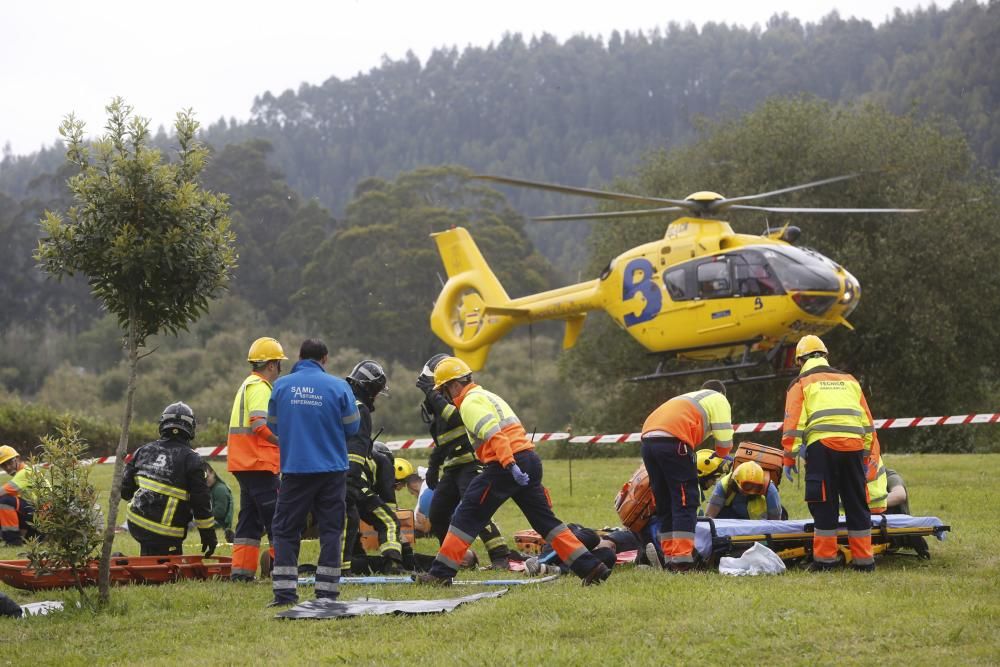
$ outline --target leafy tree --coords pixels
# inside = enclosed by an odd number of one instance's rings
[[[92,557],[101,543],[100,524],[100,512],[97,503],[97,490],[89,479],[90,466],[81,460],[86,451],[86,445],[80,438],[79,430],[68,419],[59,427],[57,436],[42,436],[40,459],[31,461],[29,497],[36,509],[33,520],[34,526],[43,537],[29,542],[27,555],[30,567],[40,573],[69,568],[82,601],[88,601],[81,576],[92,562]]]
[[[101,559],[100,578],[100,602],[107,603],[111,551],[121,491],[121,481],[132,415],[139,350],[153,334],[183,330],[208,308],[209,299],[224,287],[236,261],[226,198],[200,188],[197,180],[207,158],[207,150],[194,139],[198,124],[190,111],[178,113],[175,126],[179,148],[176,162],[164,162],[160,151],[149,146],[148,120],[137,116],[120,97],[108,104],[107,133],[90,147],[83,140],[84,124],[70,115],[59,129],[67,144],[67,159],[81,170],[68,181],[75,203],[64,215],[47,211],[42,223],[44,234],[35,255],[44,270],[57,277],[79,273],[86,276],[95,297],[118,321],[125,334],[129,376]]]

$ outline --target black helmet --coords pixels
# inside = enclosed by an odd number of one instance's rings
[[[182,402],[176,402],[166,407],[159,420],[159,432],[162,437],[175,437],[179,436],[189,440],[194,438],[196,426],[196,419],[192,409],[186,404]]]
[[[380,364],[372,360],[363,360],[354,367],[346,379],[356,393],[357,397],[369,404],[373,402],[375,396],[379,394],[388,395],[387,380],[385,372]]]
[[[421,370],[420,375],[428,379],[433,383],[434,371],[439,363],[450,356],[446,354],[440,353],[434,355],[428,359]]]
[[[384,442],[377,440],[373,444],[373,451],[380,453],[387,457],[390,461],[394,461],[395,458],[392,452]]]

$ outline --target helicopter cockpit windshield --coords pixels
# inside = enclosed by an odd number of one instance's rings
[[[820,291],[839,292],[841,287],[837,274],[837,267],[832,261],[812,251],[792,246],[771,246],[761,249],[761,253],[775,273],[786,291]]]

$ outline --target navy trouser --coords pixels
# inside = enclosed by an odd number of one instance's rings
[[[257,568],[260,543],[263,534],[267,534],[272,547],[274,543],[271,527],[276,504],[279,485],[279,476],[268,471],[238,471],[233,473],[240,487],[240,507],[235,532],[233,551],[232,576],[237,579],[253,579]]]
[[[841,451],[825,446],[822,440],[808,445],[806,452],[805,481],[805,499],[814,522],[813,559],[819,563],[832,564],[837,561],[837,539],[840,503],[843,504],[849,543],[853,561],[857,565],[874,564],[871,548],[871,520],[867,497],[867,484],[863,460],[864,451]]]
[[[692,563],[698,506],[701,500],[694,453],[687,444],[676,438],[653,437],[642,439],[641,453],[648,474],[656,505],[656,514],[661,531],[658,537],[665,563]]]
[[[272,524],[275,553],[274,566],[272,572],[272,586],[275,600],[281,602],[297,602],[298,559],[302,533],[305,527],[307,515],[311,512],[318,526],[320,545],[320,551],[316,575],[315,594],[317,598],[337,599],[341,570],[341,556],[346,507],[345,502],[347,471],[311,474],[283,474]]]
[[[514,454],[515,461],[522,471],[529,476],[529,484],[521,487],[514,480],[510,472],[494,462],[486,465],[482,473],[472,480],[454,513],[448,533],[429,573],[442,578],[453,578],[469,545],[490,521],[501,505],[510,498],[517,504],[533,529],[542,535],[574,573],[583,578],[600,563],[559,519],[553,513],[548,494],[542,484],[542,461],[532,449]]]
[[[478,463],[472,462],[444,468],[438,483],[433,492],[428,518],[431,524],[432,531],[439,541],[443,543],[454,512],[469,485],[480,473],[481,468]],[[478,535],[486,547],[491,561],[509,556],[510,551],[497,525],[491,520]]]

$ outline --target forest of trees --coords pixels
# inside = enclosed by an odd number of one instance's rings
[[[860,279],[865,297],[852,319],[857,331],[839,330],[829,338],[843,365],[862,376],[880,416],[902,416],[990,410],[998,395],[996,339],[985,325],[1000,316],[1000,273],[988,270],[1000,229],[995,223],[1000,140],[1000,3],[967,2],[897,15],[881,26],[831,15],[815,25],[777,16],[762,28],[672,26],[647,33],[570,38],[507,36],[489,48],[439,49],[423,64],[413,56],[345,81],[336,79],[258,98],[250,122],[217,121],[202,134],[215,151],[202,179],[207,188],[228,194],[240,258],[231,289],[188,334],[154,341],[138,393],[137,417],[150,420],[165,403],[183,397],[209,418],[226,421],[232,392],[243,374],[246,345],[258,335],[276,335],[293,350],[304,335],[320,335],[338,351],[333,370],[342,373],[364,356],[379,359],[392,371],[393,396],[379,413],[388,434],[420,433],[413,377],[425,358],[441,348],[427,324],[442,269],[429,234],[456,225],[467,226],[512,297],[594,276],[616,253],[661,235],[669,219],[596,225],[530,225],[523,215],[581,210],[581,199],[493,189],[466,178],[475,171],[672,197],[707,188],[736,196],[856,171],[871,174],[844,185],[796,194],[781,205],[926,207],[934,212],[904,221],[795,219],[805,231],[804,243],[841,262]],[[69,206],[64,151],[58,145],[29,156],[4,155],[0,168],[0,333],[0,382],[8,394],[58,407],[112,417],[124,387],[120,333],[78,280],[47,282],[32,260],[43,212]],[[559,329],[539,325],[496,347],[485,373],[539,429],[585,428],[627,431],[637,427],[645,410],[685,384],[631,385],[622,379],[650,370],[651,358],[605,317],[594,315],[572,353],[558,354]],[[737,421],[777,419],[783,386],[736,390]],[[983,445],[976,431],[948,432],[953,450]],[[903,447],[932,448],[933,433],[894,437]],[[760,232],[764,219],[733,219],[737,231]]]

